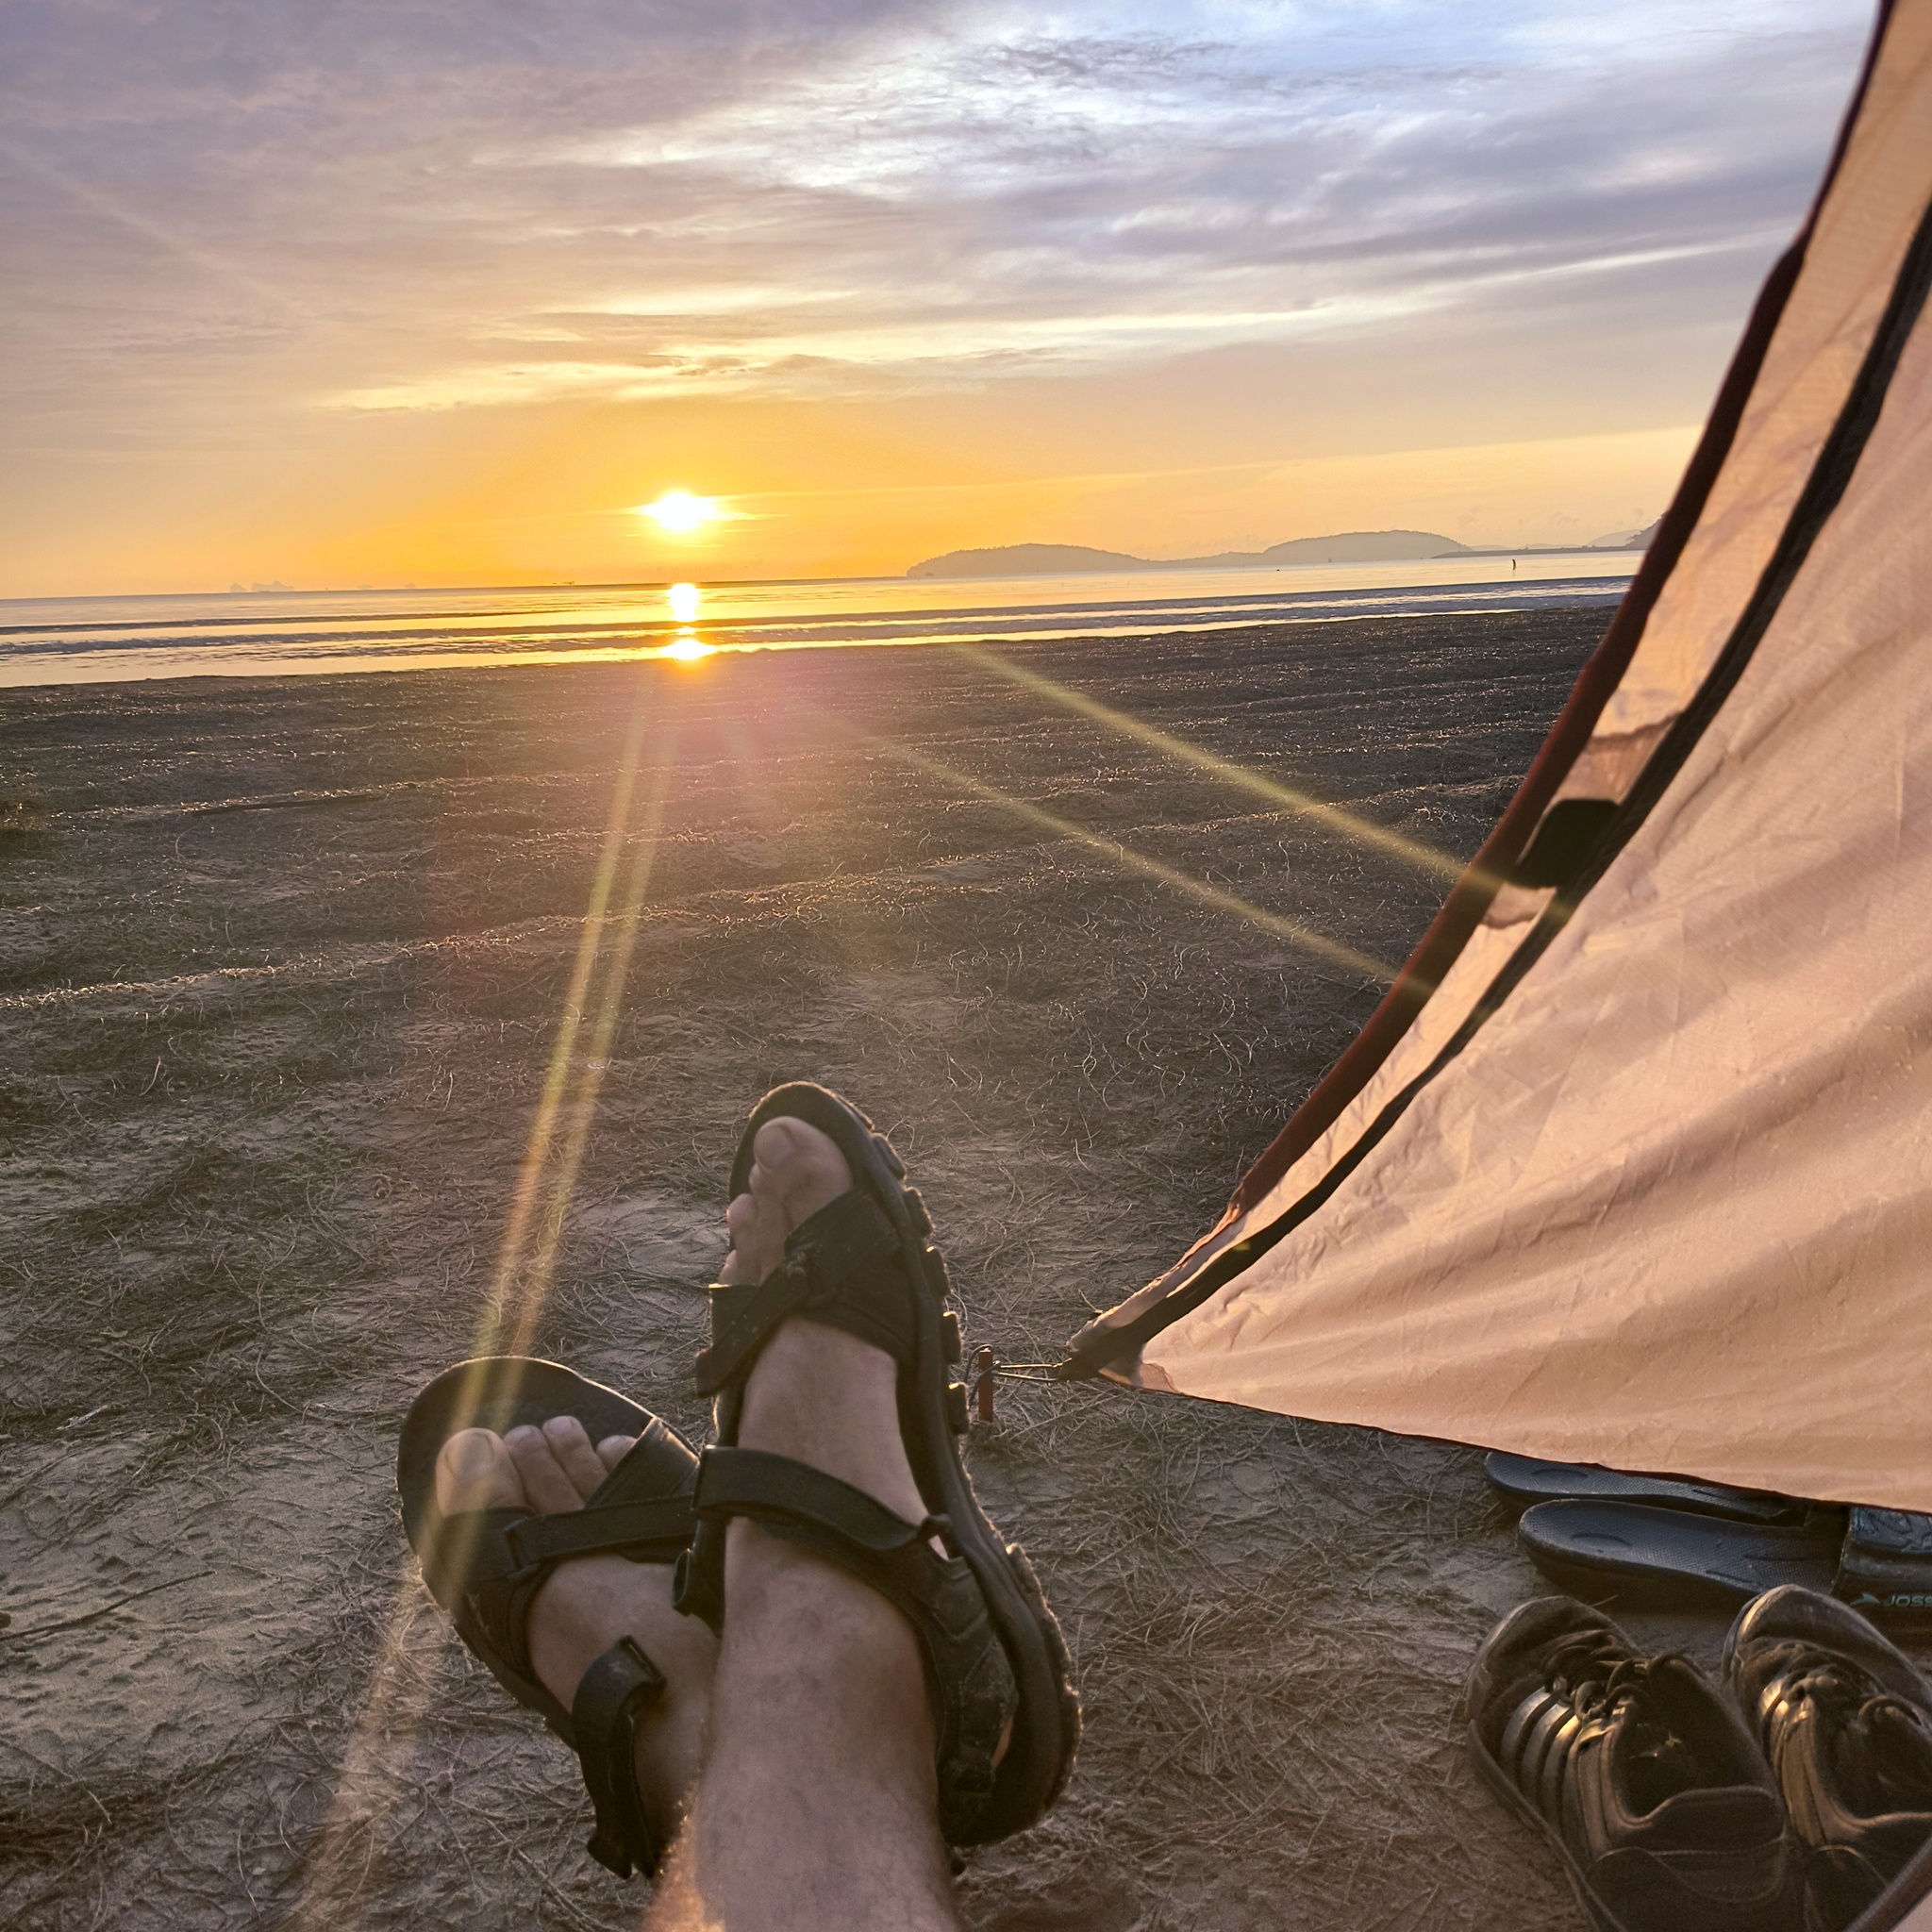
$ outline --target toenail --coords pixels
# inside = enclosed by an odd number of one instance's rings
[[[506,1432],[503,1439],[507,1444],[523,1446],[541,1440],[540,1431],[534,1426],[526,1424],[516,1426]]]
[[[488,1470],[493,1461],[492,1445],[487,1434],[480,1430],[468,1430],[454,1436],[446,1442],[442,1453],[448,1467],[456,1474],[465,1476]]]

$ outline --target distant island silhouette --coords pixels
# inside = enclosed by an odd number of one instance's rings
[[[1474,548],[1436,533],[1408,530],[1343,533],[1288,541],[1257,552],[1226,552],[1207,556],[1153,559],[1084,545],[1027,543],[954,551],[917,562],[905,573],[909,577],[958,578],[1160,570],[1231,569],[1305,564],[1405,561],[1457,556],[1512,556],[1577,548],[1642,549],[1657,525],[1642,530],[1606,537],[1583,546],[1531,545]]]

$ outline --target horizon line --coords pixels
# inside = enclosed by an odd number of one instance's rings
[[[0,595],[0,606],[58,602],[204,600],[235,596],[289,597],[428,594],[473,592],[525,592],[569,589],[587,591],[664,590],[686,581],[701,589],[827,583],[1016,581],[1083,575],[1120,575],[1118,571],[1039,570],[958,577],[913,578],[914,564],[897,572],[729,577],[684,575],[639,579],[542,579],[519,582],[291,586],[269,590],[226,588],[171,591],[53,591]],[[1407,563],[1438,563],[1460,558],[1585,556],[1641,558],[1642,551],[1625,546],[1529,544],[1461,547],[1433,557],[1221,566],[1226,573],[1362,567]],[[958,552],[940,552],[937,557],[1030,547],[1098,548],[1094,546],[1039,544],[1030,540],[1021,544],[972,546]],[[1154,571],[1187,567],[1196,558],[1135,558],[1144,568]],[[1382,534],[1378,532],[1337,532],[1334,537]],[[1282,540],[1287,542],[1325,541],[1327,538]]]

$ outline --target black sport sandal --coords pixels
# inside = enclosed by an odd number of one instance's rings
[[[1562,1859],[1579,1902],[1599,1932],[1801,1932],[1800,1893],[1777,1787],[1736,1710],[1686,1658],[1642,1657],[1606,1616],[1568,1598],[1551,1596],[1524,1605],[1500,1624],[1477,1653],[1466,1688],[1470,1751],[1478,1772],[1510,1808],[1546,1836]]]
[[[520,1356],[469,1360],[438,1375],[412,1403],[401,1430],[397,1474],[405,1526],[431,1595],[450,1614],[461,1639],[516,1700],[536,1712],[577,1754],[597,1820],[588,1851],[620,1878],[654,1874],[664,1850],[648,1820],[635,1774],[636,1724],[664,1692],[665,1679],[635,1640],[625,1637],[589,1667],[567,1711],[536,1676],[528,1652],[526,1618],[539,1588],[559,1564],[582,1557],[612,1553],[638,1562],[672,1564],[683,1554],[692,1531],[691,1492],[699,1463],[693,1451],[663,1422],[620,1394],[553,1362]],[[614,1435],[637,1436],[637,1442],[580,1510],[544,1515],[521,1507],[441,1514],[435,1504],[435,1465],[444,1442],[464,1427],[478,1426],[497,1433],[567,1415],[578,1418],[593,1443]]]
[[[768,1092],[750,1115],[729,1179],[732,1199],[747,1191],[757,1131],[773,1119],[795,1118],[826,1133],[851,1166],[855,1187],[802,1223],[787,1241],[784,1259],[761,1283],[711,1287],[711,1345],[696,1360],[697,1390],[716,1398],[716,1444],[703,1454],[693,1503],[699,1524],[679,1573],[678,1607],[723,1627],[724,1528],[738,1515],[818,1554],[880,1592],[905,1615],[919,1637],[934,1723],[941,1830],[954,1847],[992,1842],[1036,1824],[1063,1790],[1076,1751],[1079,1713],[1063,1640],[1024,1552],[1005,1542],[980,1507],[957,1450],[967,1422],[965,1387],[948,1374],[961,1355],[958,1318],[945,1308],[947,1280],[927,1217],[897,1155],[862,1114],[824,1088],[798,1082]],[[900,1430],[927,1516],[908,1523],[860,1491],[796,1460],[736,1446],[744,1386],[767,1341],[793,1315],[841,1329],[886,1351],[896,1362]]]
[[[1806,1878],[1812,1932],[1840,1932],[1880,1898],[1932,1837],[1932,1684],[1858,1612],[1829,1597],[1793,1585],[1761,1595],[1740,1613],[1725,1641],[1724,1673],[1778,1779],[1793,1829],[1807,1857]]]

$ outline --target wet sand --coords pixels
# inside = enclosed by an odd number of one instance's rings
[[[769,1084],[803,1074],[844,1088],[894,1134],[932,1208],[973,1340],[1032,1361],[1176,1256],[1374,1004],[1374,982],[1282,937],[1284,920],[1394,963],[1441,899],[1441,878],[1348,841],[943,649],[833,652],[638,666],[27,690],[0,694],[0,1148],[8,1203],[0,1324],[0,1920],[18,1926],[625,1926],[642,1902],[582,1857],[589,1818],[571,1759],[471,1663],[413,1580],[390,1484],[394,1424],[415,1386],[474,1345],[565,1006],[627,747],[637,750],[550,1166],[577,1159],[568,1196],[541,1194],[510,1300],[532,1312],[532,1341],[699,1430],[688,1387],[738,1118]],[[964,1889],[974,1924],[1011,1932],[1145,1928],[1558,1927],[1582,1923],[1541,1848],[1495,1808],[1463,1763],[1455,1701],[1467,1658],[1496,1617],[1539,1588],[1467,1449],[1091,1387],[1008,1384],[970,1453],[997,1520],[1032,1552],[1076,1648],[1090,1731],[1069,1799],[1041,1830],[974,1857]],[[1336,625],[1012,650],[1012,662],[1457,858],[1481,840],[1607,620],[1591,609]],[[1202,903],[1055,826],[1044,812],[1257,905],[1260,924]]]

